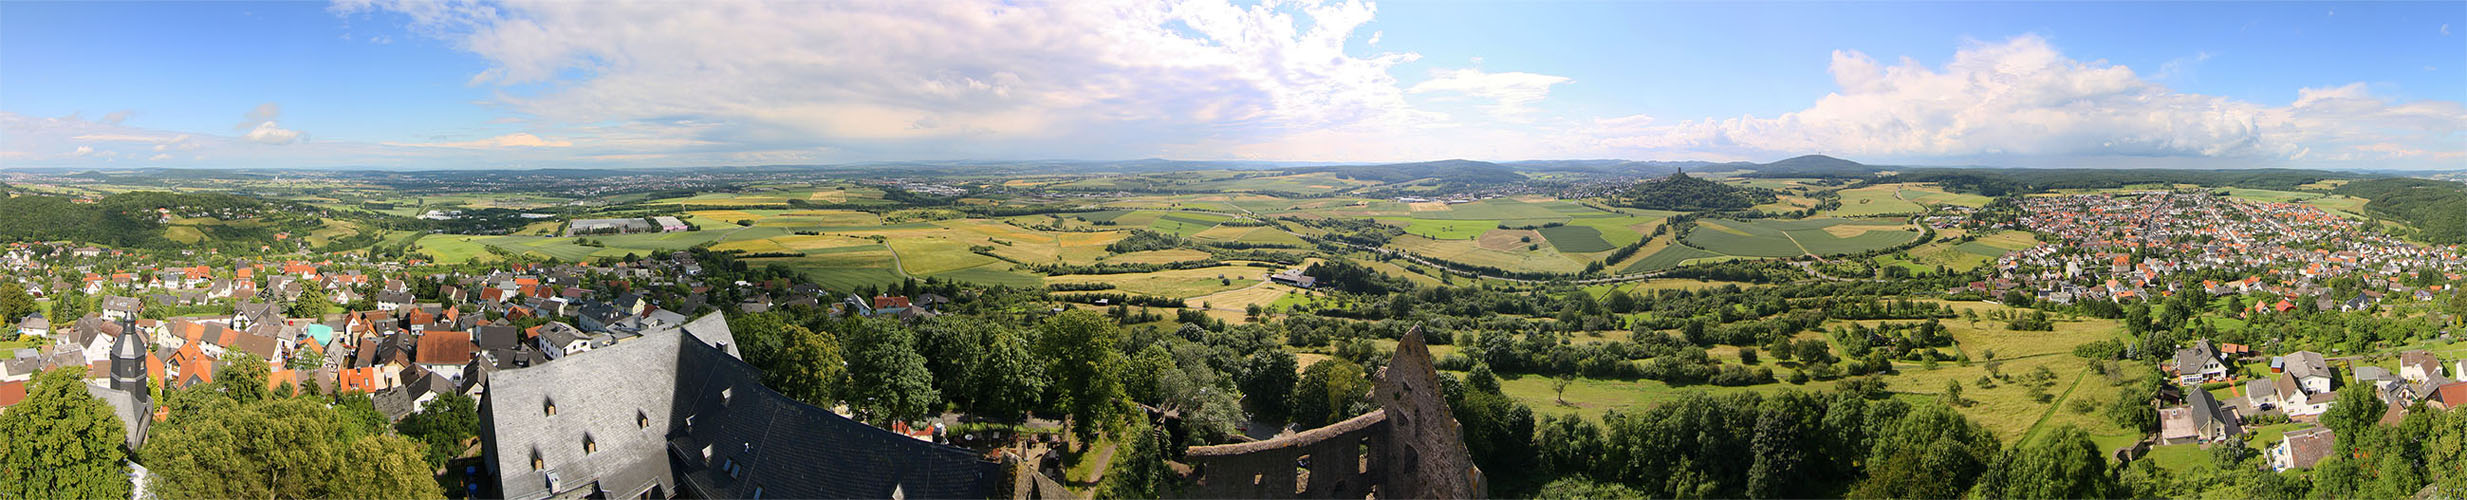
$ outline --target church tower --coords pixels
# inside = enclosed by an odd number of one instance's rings
[[[142,406],[150,407],[149,375],[146,360],[147,348],[134,327],[124,329],[112,349],[111,360],[111,388],[129,393]]]

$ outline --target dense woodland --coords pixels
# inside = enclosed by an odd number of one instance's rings
[[[1656,181],[1640,182],[1611,196],[1608,203],[1614,206],[1661,210],[1688,211],[1725,211],[1746,210],[1756,205],[1775,202],[1778,198],[1771,190],[1728,185],[1690,176],[1683,173],[1675,173]]]
[[[2425,241],[2438,244],[2452,244],[2467,243],[2467,186],[2454,182],[2406,178],[2385,178],[2353,181],[2334,189],[2334,193],[2369,199],[2365,209],[2373,215],[2387,217],[2406,222],[2416,229],[2416,236]]]

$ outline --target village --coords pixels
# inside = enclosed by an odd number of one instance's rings
[[[2398,353],[2398,371],[2359,363],[2348,363],[2344,373],[2320,352],[2302,351],[2267,358],[2266,372],[2249,369],[2264,359],[2249,346],[2215,343],[2205,339],[2177,351],[2158,367],[2173,376],[2172,383],[2154,404],[2161,405],[2159,434],[2154,438],[2157,445],[2244,446],[2256,427],[2269,423],[2291,423],[2301,428],[2283,431],[2281,440],[2267,448],[2267,463],[2277,471],[2312,467],[2333,451],[2337,433],[2319,424],[2323,415],[2340,403],[2338,389],[2361,383],[2386,407],[2373,409],[2377,425],[2396,426],[2418,405],[2437,411],[2467,406],[2467,383],[2457,380],[2467,373],[2467,358],[2447,363],[2427,351],[2414,350]],[[2242,397],[2220,397],[2222,388],[2229,395],[2240,389]]]
[[[2037,232],[2046,243],[2006,254],[1995,262],[1995,279],[1970,284],[1972,289],[1999,298],[2019,290],[2036,300],[2067,304],[2098,301],[2135,302],[2188,293],[2249,298],[2243,307],[2251,314],[2284,313],[2303,306],[2315,310],[2362,310],[2393,296],[2429,301],[2444,291],[2440,282],[2458,280],[2467,258],[2456,246],[2423,246],[2368,228],[2366,222],[2339,216],[2303,204],[2254,202],[2210,194],[2154,191],[2111,195],[2073,195],[2020,197],[2022,216],[2004,228]]]
[[[936,293],[833,297],[811,283],[716,283],[703,281],[703,265],[687,252],[605,264],[516,264],[483,273],[406,273],[405,267],[423,262],[369,262],[345,254],[330,260],[232,261],[226,265],[136,265],[121,251],[38,243],[13,245],[0,258],[0,268],[30,295],[64,303],[92,296],[96,310],[54,319],[39,312],[12,319],[11,349],[0,350],[0,413],[26,399],[30,381],[42,372],[65,368],[85,374],[88,392],[111,405],[126,430],[128,450],[142,449],[150,425],[172,419],[171,406],[159,404],[164,392],[209,384],[238,363],[262,363],[268,392],[368,395],[386,420],[399,421],[449,394],[481,399],[495,372],[547,365],[586,352],[681,335],[727,335],[719,311],[754,312],[799,305],[828,308],[832,314],[919,320],[952,300]],[[888,428],[926,443],[942,437],[933,426]],[[714,287],[732,287],[743,301],[709,304]]]

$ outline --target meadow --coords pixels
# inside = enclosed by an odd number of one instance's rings
[[[1801,255],[1833,255],[1869,251],[1907,243],[1919,236],[1917,229],[1894,221],[1862,219],[1816,218],[1795,220],[1769,219],[1747,220],[1710,219],[1698,221],[1698,227],[1687,235],[1688,244],[1719,254],[1749,257],[1793,257]]]

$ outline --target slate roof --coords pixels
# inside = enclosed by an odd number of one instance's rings
[[[895,489],[908,498],[989,498],[1004,477],[998,466],[965,449],[938,445],[847,419],[824,409],[797,402],[760,385],[760,374],[751,366],[700,344],[683,345],[675,402],[694,420],[668,442],[686,494],[711,498],[753,498],[758,488],[765,498],[891,498]]]
[[[656,486],[666,495],[724,497],[819,498],[887,498],[895,490],[914,498],[991,498],[1003,477],[997,464],[978,460],[973,452],[928,443],[851,421],[818,407],[796,403],[760,385],[758,372],[740,359],[724,318],[714,313],[685,324],[680,333],[661,333],[537,366],[492,372],[481,404],[485,457],[499,479],[496,494],[508,498],[535,498],[586,491],[594,485],[610,497],[636,497]],[[703,458],[703,447],[711,447],[710,461]]]

